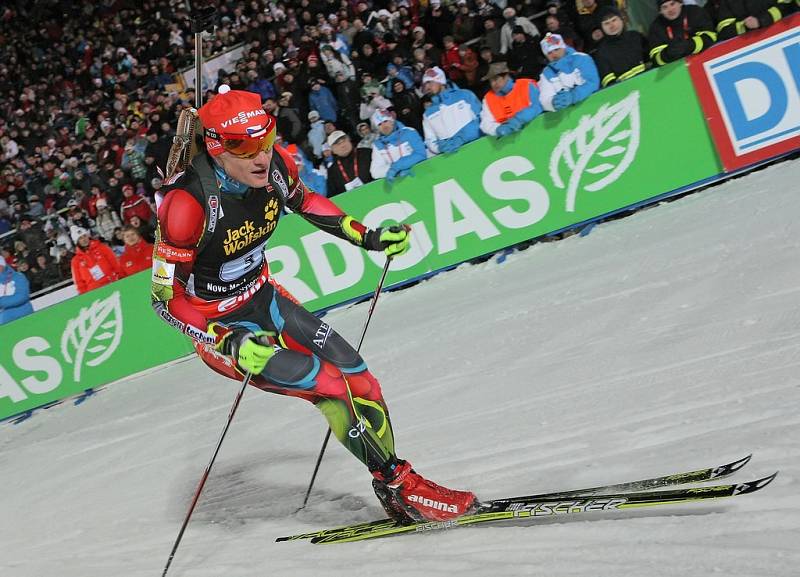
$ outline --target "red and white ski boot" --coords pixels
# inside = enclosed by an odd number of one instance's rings
[[[373,489],[390,517],[399,523],[406,524],[423,521],[447,521],[472,512],[478,502],[473,492],[452,490],[436,484],[426,479],[414,471],[410,463],[399,460],[383,472],[374,471]]]

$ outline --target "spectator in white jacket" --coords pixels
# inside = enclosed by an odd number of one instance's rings
[[[325,130],[325,121],[322,120],[318,111],[313,110],[308,113],[308,119],[310,123],[310,129],[308,133],[308,140],[309,144],[312,148],[313,153],[317,162],[322,158],[322,147],[327,137]]]
[[[337,73],[341,72],[346,80],[351,80],[355,79],[355,69],[349,57],[337,51],[330,44],[326,44],[321,47],[321,59],[327,70],[330,78],[337,78]]]
[[[444,153],[454,153],[463,145],[480,137],[480,116],[482,108],[481,103],[472,91],[460,88],[454,84],[448,87],[445,73],[440,67],[433,67],[426,70],[423,76],[423,90],[431,96],[431,104],[425,111],[423,117],[423,130],[427,147],[433,154]]]
[[[385,177],[390,184],[398,177],[413,175],[412,166],[426,159],[426,149],[422,138],[416,130],[405,126],[385,110],[379,110],[373,115],[372,124],[379,134],[372,147],[372,156],[370,170],[372,177],[376,179]]]

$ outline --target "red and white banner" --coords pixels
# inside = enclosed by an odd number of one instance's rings
[[[767,29],[751,32],[712,47],[708,50],[688,59],[689,70],[725,170],[732,171],[779,155],[800,148],[800,13],[776,23]]]

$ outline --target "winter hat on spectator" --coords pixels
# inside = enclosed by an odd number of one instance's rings
[[[615,6],[611,5],[607,5],[599,8],[597,15],[597,21],[602,22],[613,17],[623,18],[621,11]]]
[[[422,82],[423,85],[428,82],[436,82],[442,85],[446,85],[447,81],[445,73],[440,67],[434,65],[434,67],[426,69],[423,75]]]
[[[377,129],[384,121],[394,120],[394,118],[387,110],[377,109],[373,114],[371,118],[371,122],[374,129]]]
[[[129,184],[126,184],[122,186],[122,189],[123,193],[127,191],[129,191],[133,192],[134,188],[133,185]]]
[[[327,145],[332,146],[340,139],[347,136],[347,134],[340,130],[336,130],[329,135],[327,139]]]
[[[546,55],[558,49],[566,49],[566,44],[563,39],[562,36],[558,34],[548,33],[540,43],[542,50]]]
[[[205,130],[205,144],[210,155],[217,156],[227,149],[235,155],[238,150],[233,150],[226,142],[234,146],[252,141],[260,140],[266,137],[274,141],[276,119],[263,110],[260,96],[252,92],[232,90],[226,85],[222,85],[215,96],[198,110],[198,114]]]
[[[281,62],[278,62],[273,65],[273,69],[276,75],[278,75],[282,72],[285,72],[287,68],[286,65]]]
[[[507,74],[512,74],[506,62],[494,62],[490,64],[490,65],[486,75],[485,75],[480,79],[484,81],[489,80],[495,77],[500,75]]]
[[[88,230],[82,227],[73,224],[70,228],[70,235],[73,243],[77,243],[80,238],[85,235],[89,235],[90,234]]]
[[[78,207],[78,203],[77,200],[73,199],[71,199],[68,201],[66,206],[69,208],[74,208]]]
[[[308,113],[308,120],[311,122],[315,122],[320,119],[320,115],[318,111],[314,110],[313,110]]]

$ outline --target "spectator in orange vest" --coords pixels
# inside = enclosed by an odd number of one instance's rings
[[[120,274],[120,278],[125,277],[144,270],[149,270],[152,265],[152,261],[153,245],[145,241],[134,226],[127,225],[122,228],[122,233],[125,244],[124,252],[119,256]]]
[[[508,67],[504,61],[490,64],[487,74],[481,80],[488,80],[491,88],[484,97],[482,106],[480,128],[484,133],[500,137],[508,135],[518,131],[542,112],[542,108],[539,99],[539,92],[536,82],[531,79],[521,78],[514,80]]]
[[[72,241],[76,244],[75,255],[71,262],[71,269],[73,280],[80,295],[86,292],[118,280],[120,273],[119,265],[111,248],[103,242],[91,238],[88,230],[74,225],[71,230]]]
[[[152,223],[154,219],[154,213],[148,201],[142,195],[135,192],[132,185],[126,184],[122,189],[124,198],[121,204],[120,211],[122,219],[125,224],[129,224],[131,219],[134,215],[138,216],[144,222]]]

